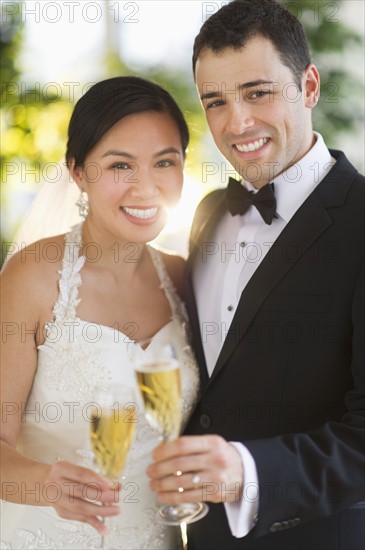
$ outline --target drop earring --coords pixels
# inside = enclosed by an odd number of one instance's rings
[[[76,206],[78,206],[79,212],[80,217],[81,217],[85,220],[88,214],[89,210],[89,204],[88,202],[86,193],[81,189],[80,195],[78,201],[76,202]]]

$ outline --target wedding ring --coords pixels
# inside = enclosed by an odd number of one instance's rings
[[[194,474],[192,478],[192,484],[195,486],[200,484],[201,480],[201,478],[199,474]]]

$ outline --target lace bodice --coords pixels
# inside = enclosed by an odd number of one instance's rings
[[[94,388],[107,382],[124,384],[137,390],[134,369],[128,354],[129,337],[117,329],[82,320],[77,316],[78,290],[82,282],[82,268],[86,260],[79,254],[81,242],[81,225],[66,235],[64,258],[59,281],[59,295],[53,311],[54,320],[46,325],[46,340],[38,349],[38,364],[32,388],[25,409],[18,442],[19,451],[33,459],[49,463],[59,460],[66,460],[88,467],[94,468],[89,441],[89,409]],[[115,548],[177,548],[176,531],[161,524],[158,519],[155,496],[149,489],[145,471],[150,461],[150,453],[158,442],[157,434],[151,429],[140,410],[134,441],[124,471],[125,479],[121,496],[121,514],[110,521],[112,526],[109,540]],[[1,548],[42,548],[73,549],[99,548],[100,536],[88,525],[59,518],[53,508],[48,508],[4,503],[2,511]],[[181,366],[183,405],[183,419],[186,421],[196,399],[198,388],[198,371],[186,336],[187,319],[184,306],[175,291],[159,251],[148,247],[161,284],[171,308],[171,320],[153,337],[154,341],[169,339],[178,347]]]

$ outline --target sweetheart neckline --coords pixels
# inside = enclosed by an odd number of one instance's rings
[[[82,319],[76,315],[75,321],[81,324],[86,325],[95,325],[103,329],[109,329],[113,334],[113,330],[122,336],[125,343],[132,343],[137,341],[131,339],[127,334],[120,330],[114,327]],[[155,339],[161,332],[174,322],[175,318],[176,317],[172,317],[170,321],[161,327],[153,336],[145,338],[139,339],[140,340],[150,339],[151,340]],[[45,324],[44,327],[46,329],[51,326],[57,324],[64,324],[56,321],[52,321]],[[43,343],[37,346],[38,349],[45,345],[47,341],[48,335],[47,335]],[[71,324],[74,325],[74,320]]]
[[[113,331],[114,330],[123,336],[127,339],[128,343],[136,342],[137,341],[133,340],[126,334],[122,331],[114,327],[113,327],[95,322],[88,321],[84,320],[79,317],[76,317],[76,320],[79,321],[84,324],[96,325],[102,328],[104,328],[109,329]],[[138,340],[143,340],[148,339],[153,340],[161,331],[174,322],[174,318],[172,318],[169,322],[162,326],[153,336],[140,339]]]

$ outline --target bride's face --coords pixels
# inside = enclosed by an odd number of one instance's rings
[[[76,182],[88,195],[89,204],[88,225],[93,224],[100,231],[107,232],[112,237],[129,242],[148,242],[156,238],[166,222],[166,209],[176,204],[182,191],[184,158],[179,130],[174,120],[168,114],[155,112],[144,112],[127,116],[114,125],[102,138],[87,156],[84,166],[73,169],[72,174]]]

